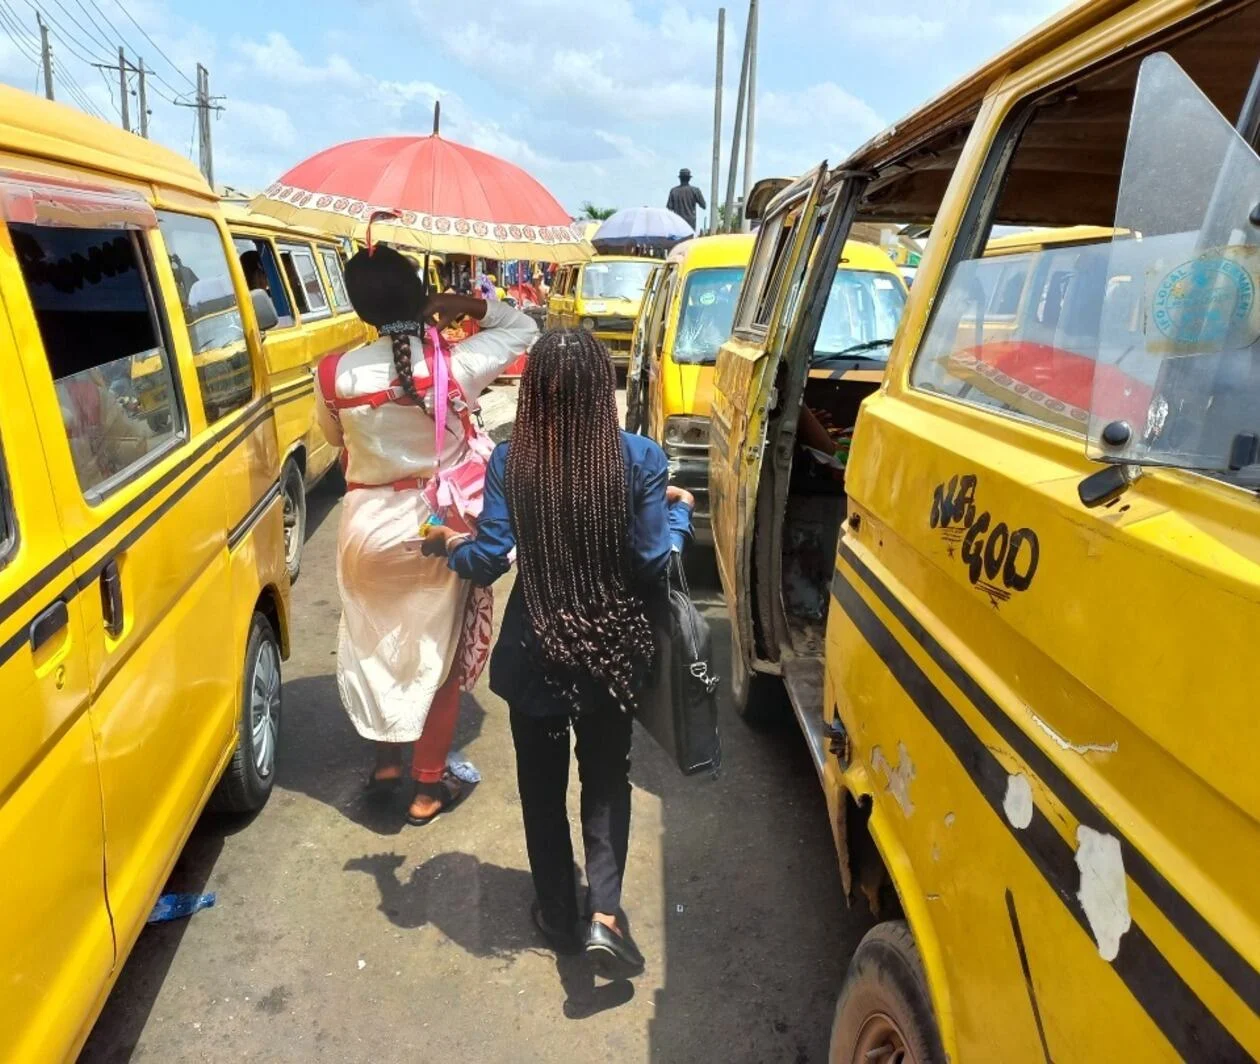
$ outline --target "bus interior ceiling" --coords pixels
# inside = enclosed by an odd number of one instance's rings
[[[1031,115],[1017,106],[1012,119],[1017,125],[1030,118],[1019,132],[1019,148],[1003,182],[994,223],[1021,226],[1112,225],[1140,61],[1153,52],[1166,51],[1210,99],[1213,105],[1232,121],[1239,115],[1260,54],[1260,3],[1250,0],[1212,11],[1126,51],[1085,76],[1053,88],[1037,102]],[[934,215],[956,167],[976,112],[974,107],[944,122],[931,136],[914,145],[898,145],[872,167],[876,172],[857,211],[857,221],[876,220],[906,224],[929,222]]]

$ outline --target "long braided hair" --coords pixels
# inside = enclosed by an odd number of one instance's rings
[[[624,712],[632,709],[652,663],[655,643],[643,600],[632,590],[628,554],[629,515],[626,475],[615,397],[615,372],[604,344],[583,330],[550,330],[535,342],[520,385],[518,410],[507,461],[506,490],[509,512],[517,543],[519,575],[529,622],[539,644],[547,684],[577,711],[611,698]]]
[[[414,264],[394,249],[380,244],[357,252],[345,266],[345,281],[351,302],[357,314],[390,338],[394,365],[402,390],[414,403],[420,404],[420,397],[413,378],[412,338],[420,338],[425,305],[429,295],[427,284],[417,273]],[[382,212],[373,215],[374,221]]]
[[[413,336],[419,339],[419,328],[415,332],[398,330],[389,332],[392,348],[393,360],[400,386],[405,394],[417,405],[421,405],[421,399],[414,380],[411,341]]]

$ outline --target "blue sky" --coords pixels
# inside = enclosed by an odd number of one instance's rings
[[[200,60],[210,71],[212,92],[226,96],[213,128],[217,182],[258,190],[307,155],[340,141],[385,133],[430,131],[434,99],[443,100],[443,134],[515,161],[539,178],[575,213],[586,199],[608,207],[662,203],[680,166],[689,166],[707,195],[710,173],[716,10],[713,0],[515,0],[456,8],[438,0],[343,0],[339,3],[229,0],[0,0],[0,79],[29,91],[36,87],[37,6],[52,26],[56,67],[74,80],[90,104],[117,122],[116,92],[88,62],[122,38],[132,59],[139,55],[169,83],[151,82],[155,92],[173,98]],[[1062,7],[1058,0],[881,0],[761,0],[755,177],[801,172],[825,157],[834,161]],[[151,136],[191,157],[194,113],[158,96],[152,99]],[[727,4],[727,92],[723,156],[725,169],[748,0]],[[69,86],[58,88],[58,99],[70,99]]]

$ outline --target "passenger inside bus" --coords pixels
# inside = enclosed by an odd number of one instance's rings
[[[277,313],[277,327],[288,327],[295,323],[283,281],[270,244],[264,240],[236,235],[233,242],[249,287],[252,291],[261,289],[269,295]]]

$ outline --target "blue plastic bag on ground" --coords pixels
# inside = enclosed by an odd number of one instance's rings
[[[215,905],[216,896],[213,892],[205,894],[164,894],[160,896],[147,921],[150,924],[175,920],[185,918],[198,911]]]

